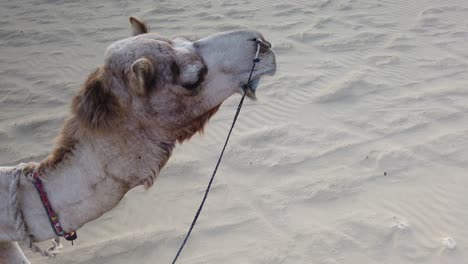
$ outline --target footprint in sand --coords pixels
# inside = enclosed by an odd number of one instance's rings
[[[392,226],[393,228],[404,231],[409,229],[410,226],[409,225],[407,221],[400,219],[396,218],[398,217],[393,217],[394,221],[395,221],[393,225]]]
[[[370,65],[378,67],[383,67],[383,66],[399,64],[400,63],[400,59],[398,56],[390,55],[377,55],[375,56],[371,56],[367,58],[367,63]]]
[[[442,243],[447,249],[454,250],[456,248],[456,244],[455,240],[451,237],[446,237],[442,239]]]

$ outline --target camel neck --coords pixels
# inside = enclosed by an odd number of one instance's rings
[[[50,203],[58,218],[65,232],[77,230],[86,223],[95,219],[115,207],[128,190],[136,184],[124,184],[106,175],[104,169],[107,165],[101,163],[94,153],[89,151],[91,147],[84,145],[79,145],[74,153],[65,160],[58,164],[55,168],[46,170],[42,178],[42,182]],[[37,193],[33,188],[31,183],[24,183],[28,185],[28,190],[25,194],[23,203],[28,207],[23,212],[29,231],[35,239],[40,241],[56,236],[49,222],[48,217],[41,203],[40,198]]]
[[[151,186],[159,172],[168,159],[175,144],[175,140],[164,140],[151,133],[151,129],[137,133],[131,129],[114,134],[83,136],[77,139],[71,151],[52,166],[45,167],[41,176],[42,182],[52,207],[58,217],[65,232],[76,231],[85,224],[99,217],[114,208],[117,204],[130,189],[140,185]],[[23,196],[25,207],[24,216],[29,229],[36,240],[41,241],[55,236],[34,186],[28,182],[27,193]]]

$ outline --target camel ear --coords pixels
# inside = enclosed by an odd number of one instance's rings
[[[105,130],[111,128],[115,123],[115,122],[121,114],[121,107],[118,100],[112,92],[104,84],[103,75],[103,70],[100,68],[90,75],[78,95],[73,98],[72,105],[72,110],[79,122],[81,124],[87,128],[95,130]]]
[[[147,59],[145,58],[140,58],[133,63],[131,67],[136,80],[137,84],[135,88],[137,94],[142,96],[146,94],[151,89],[155,79],[155,76],[153,64]]]
[[[146,24],[140,20],[132,16],[129,18],[132,28],[132,32],[133,36],[137,36],[136,35],[148,33],[148,29]]]

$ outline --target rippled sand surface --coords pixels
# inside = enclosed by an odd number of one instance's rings
[[[231,29],[252,28],[262,31],[277,53],[279,67],[277,76],[263,79],[258,90],[259,101],[247,102],[204,210],[179,263],[248,263],[381,264],[385,263],[412,264],[463,264],[468,262],[468,85],[468,3],[464,0],[391,0],[374,1],[370,0],[170,1],[1,1],[0,9],[0,165],[11,165],[22,161],[39,160],[49,152],[54,138],[67,114],[70,98],[93,69],[102,63],[105,49],[110,43],[130,35],[128,16],[134,15],[147,21],[153,31],[169,36],[185,35],[196,38]],[[239,97],[232,97],[208,125],[206,133],[179,147],[151,190],[135,189],[112,211],[80,230],[80,238],[73,247],[67,245],[61,256],[52,261],[26,252],[33,263],[149,263],[170,263],[196,211],[235,111]]]

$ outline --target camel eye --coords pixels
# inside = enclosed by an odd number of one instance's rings
[[[181,73],[181,82],[183,87],[189,90],[193,90],[200,86],[203,82],[205,78],[206,72],[207,74],[207,68],[205,65],[197,63],[196,64],[188,65],[185,66]]]

